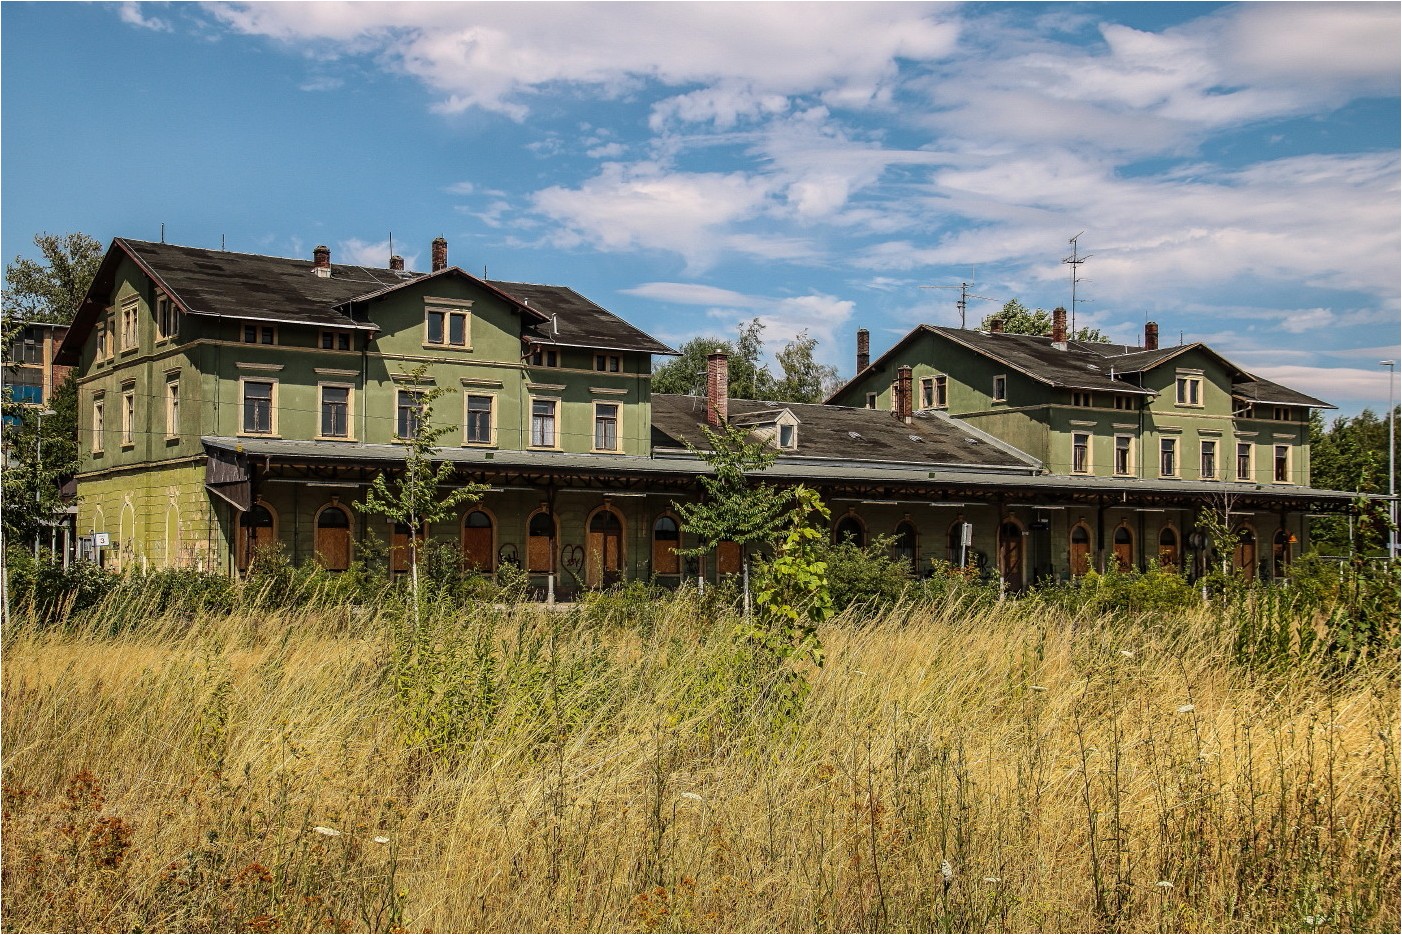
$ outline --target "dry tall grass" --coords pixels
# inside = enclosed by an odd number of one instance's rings
[[[426,648],[440,663],[413,703],[431,707],[455,696],[454,718],[467,722],[448,751],[407,743],[415,728],[394,690],[390,629],[337,612],[151,620],[121,635],[19,628],[7,635],[3,681],[4,791],[4,927],[15,931],[505,930],[1397,931],[1398,927],[1398,677],[1395,659],[1327,685],[1315,671],[1251,677],[1229,663],[1228,643],[1202,616],[1166,629],[1067,619],[1028,620],[1015,602],[973,620],[950,608],[905,606],[863,625],[845,617],[823,630],[829,658],[797,720],[781,725],[752,712],[728,636],[733,620],[707,620],[691,599],[660,607],[647,627],[525,607],[444,622]]]

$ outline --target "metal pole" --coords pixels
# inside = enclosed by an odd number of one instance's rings
[[[37,414],[36,447],[36,471],[34,480],[35,486],[35,519],[36,525],[33,550],[34,559],[37,564],[39,558],[40,542],[40,532],[37,524],[41,508],[42,458],[42,426],[44,411],[38,409]]]
[[[1388,511],[1390,526],[1388,536],[1388,556],[1390,561],[1397,556],[1398,502],[1396,492],[1395,452],[1396,454],[1394,412],[1395,407],[1393,391],[1396,363],[1393,359],[1378,362],[1389,369],[1388,380],[1389,385],[1388,406]]]

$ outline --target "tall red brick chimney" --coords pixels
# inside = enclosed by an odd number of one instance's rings
[[[713,428],[723,427],[728,421],[728,354],[724,352],[716,352],[708,355],[706,372],[707,422]]]
[[[867,328],[858,329],[856,337],[857,343],[856,348],[856,372],[859,374],[868,368],[870,364],[870,336]]]
[[[1153,321],[1149,321],[1145,323],[1144,336],[1144,349],[1149,350],[1157,350],[1159,347],[1159,336],[1157,323]]]
[[[1004,333],[1004,321],[1000,318],[994,318],[989,325],[989,332],[993,334],[1000,334]]]
[[[437,272],[447,268],[448,264],[448,245],[446,239],[442,237],[433,239],[431,253],[432,259],[431,272]]]
[[[331,250],[325,245],[319,245],[314,248],[313,255],[315,268],[329,268],[330,264]]]
[[[1051,338],[1054,343],[1065,343],[1067,340],[1067,312],[1065,308],[1058,307],[1053,310]]]
[[[908,425],[913,421],[913,390],[912,367],[908,365],[902,365],[897,372],[895,410],[896,416]]]
[[[403,271],[405,267],[403,257],[398,255],[391,255],[389,262],[389,268],[393,271]]]

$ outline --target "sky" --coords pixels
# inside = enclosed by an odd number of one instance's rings
[[[1072,306],[1070,253],[1078,252],[1075,322],[1137,345],[1145,320],[1157,320],[1164,343],[1205,341],[1244,369],[1334,402],[1342,414],[1385,409],[1390,385],[1380,359],[1400,360],[1399,4],[837,3],[8,3],[0,4],[0,234],[5,259],[35,255],[34,233],[83,231],[105,242],[122,235],[227,250],[309,258],[316,243],[330,245],[334,261],[386,265],[392,245],[413,270],[428,267],[431,239],[446,236],[451,263],[494,279],[566,284],[674,347],[699,334],[733,336],[740,322],[759,317],[772,350],[805,331],[844,378],[852,375],[856,328],[869,328],[877,355],[917,324],[957,325],[959,286],[968,283],[970,325],[1014,297],[1029,307]]]

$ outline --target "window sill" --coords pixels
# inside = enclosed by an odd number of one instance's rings
[[[619,455],[624,454],[623,450],[618,448],[610,449],[604,449],[592,448],[589,453],[596,454]]]
[[[122,451],[129,451],[134,450],[135,446],[134,442],[130,442],[128,443],[124,443],[120,446]]]
[[[312,440],[322,442],[356,442],[355,438],[348,436],[335,436],[315,435]]]
[[[472,345],[439,344],[427,343],[422,343],[421,348],[425,350],[429,350],[442,351],[446,350],[464,352],[469,352],[473,350]]]
[[[273,432],[264,433],[254,432],[244,432],[237,433],[236,437],[262,438],[267,439],[279,439],[282,437],[278,434]]]
[[[166,445],[172,445],[181,441],[181,436],[177,435],[167,435],[164,440]]]
[[[561,452],[563,449],[558,446],[548,446],[530,445],[527,450],[538,451],[546,451]]]
[[[486,449],[495,449],[499,446],[496,441],[488,442],[480,442],[464,441],[461,446],[465,448]]]

